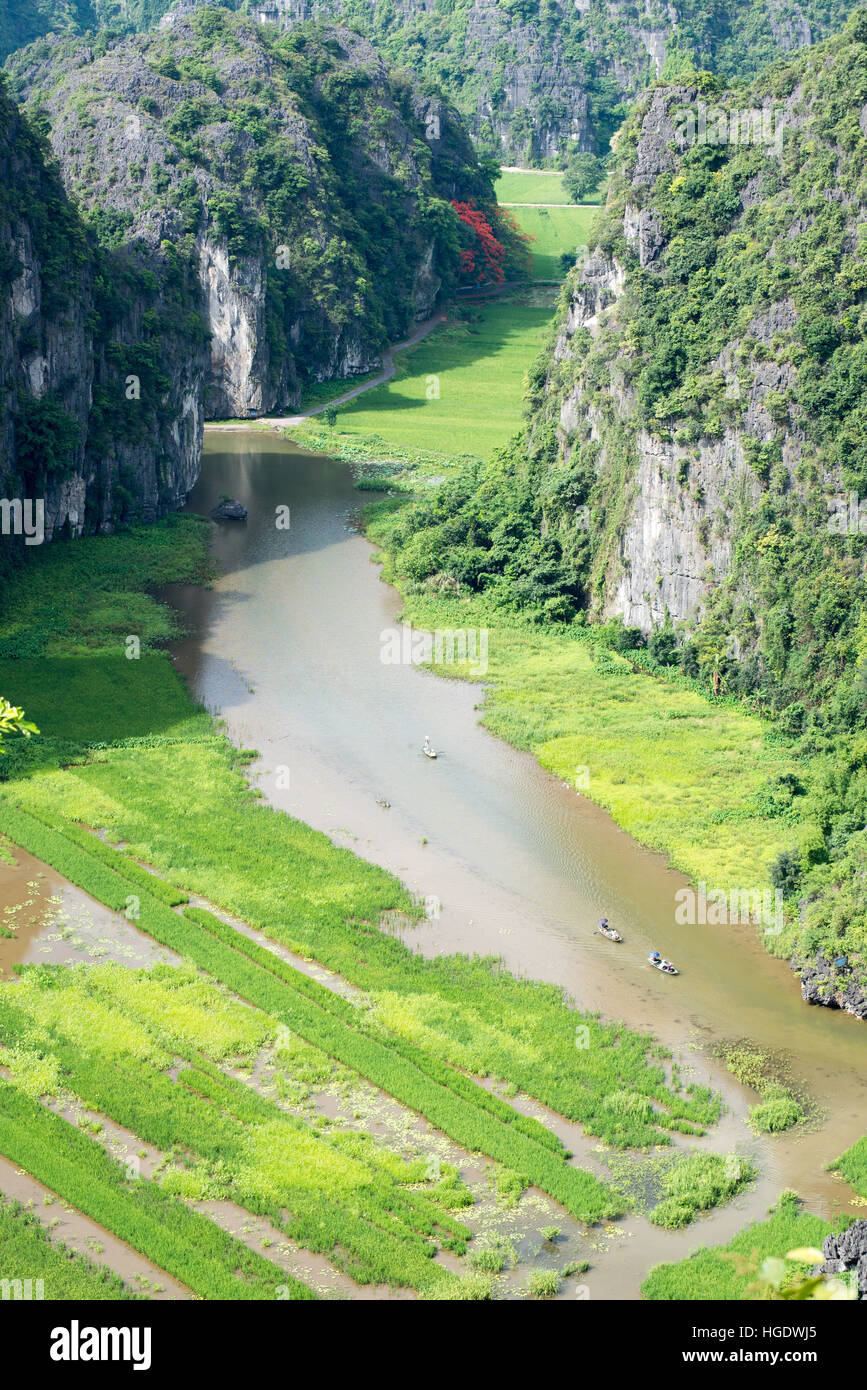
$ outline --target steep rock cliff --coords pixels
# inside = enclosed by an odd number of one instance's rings
[[[677,72],[684,62],[735,77],[749,76],[777,57],[839,30],[853,5],[852,0],[729,0],[710,6],[703,0],[466,0],[437,5],[431,0],[222,0],[228,9],[247,11],[256,21],[286,28],[311,18],[350,23],[374,41],[383,55],[439,86],[454,101],[482,144],[511,159],[550,157],[573,139],[584,149],[606,144],[622,104],[659,76]],[[116,30],[143,30],[195,5],[192,0],[28,0],[11,0],[11,11],[0,31],[0,58],[47,32],[78,32],[109,24]]]
[[[312,16],[342,16],[361,26],[389,56],[439,84],[455,100],[477,139],[511,159],[548,158],[574,140],[583,150],[605,145],[621,105],[663,74],[668,57],[675,68],[682,61],[741,76],[777,56],[827,34],[846,17],[845,5],[833,16],[806,0],[792,4],[755,5],[751,0],[732,0],[713,9],[692,0],[641,0],[637,5],[608,0],[463,0],[447,8],[423,0],[250,0],[246,8],[261,21],[287,26]]]
[[[423,95],[405,75],[393,74],[366,40],[347,30],[322,31],[303,25],[282,38],[223,9],[191,9],[168,16],[159,32],[97,47],[78,40],[47,39],[16,56],[12,69],[17,94],[50,125],[50,136],[68,191],[81,203],[108,244],[135,247],[147,257],[168,257],[194,272],[201,290],[194,306],[211,338],[203,408],[208,416],[243,416],[297,405],[303,381],[349,375],[373,367],[387,341],[401,336],[413,318],[425,318],[457,264],[457,226],[450,199],[474,197],[490,202],[493,194],[459,122],[444,101]]]
[[[552,428],[545,526],[568,548],[575,525],[589,532],[590,560],[584,575],[591,611],[650,633],[667,623],[712,634],[733,664],[751,658],[753,671],[809,686],[821,660],[808,592],[781,608],[778,582],[783,571],[818,590],[829,579],[853,600],[847,624],[855,623],[863,573],[861,534],[857,525],[829,526],[851,488],[862,491],[867,477],[862,421],[865,362],[864,248],[867,63],[864,22],[856,18],[845,33],[737,93],[660,87],[641,101],[619,144],[620,163],[594,253],[571,273],[550,366],[536,387],[534,433],[538,441]],[[799,642],[812,623],[813,665]],[[847,91],[839,104],[830,98],[831,83]],[[828,633],[842,621],[829,613]]]
[[[171,276],[159,292],[150,270],[136,254],[100,253],[66,196],[58,176],[46,161],[47,148],[5,93],[0,91],[0,270],[5,292],[0,301],[0,493],[5,499],[43,503],[45,540],[60,531],[105,530],[133,515],[149,520],[182,503],[197,474],[202,435],[200,396],[204,359],[190,328],[171,314],[160,324],[161,304],[172,298]],[[162,366],[156,374],[148,339],[158,341]],[[3,538],[4,552],[14,546],[14,526]]]

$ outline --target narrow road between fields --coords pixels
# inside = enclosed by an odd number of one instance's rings
[[[261,425],[270,428],[284,428],[297,426],[305,420],[322,413],[330,407],[337,407],[372,389],[388,382],[395,375],[396,367],[394,361],[395,354],[415,346],[446,320],[445,309],[440,309],[433,316],[419,324],[406,339],[384,350],[382,357],[382,370],[374,377],[340,395],[292,415],[286,416],[258,416],[253,419],[239,422],[207,422],[206,428],[210,430],[243,428],[252,424]]]

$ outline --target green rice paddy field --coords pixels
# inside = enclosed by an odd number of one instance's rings
[[[207,525],[173,516],[154,527],[55,545],[8,584],[0,633],[0,687],[39,718],[42,737],[8,744],[0,789],[0,831],[117,913],[134,906],[137,929],[185,962],[136,973],[117,965],[26,967],[21,983],[0,986],[0,1154],[204,1298],[311,1298],[318,1291],[210,1220],[190,1203],[226,1200],[319,1257],[356,1285],[385,1283],[429,1298],[490,1296],[494,1280],[471,1264],[472,1232],[459,1212],[474,1200],[453,1170],[435,1168],[357,1133],[352,1124],[298,1111],[298,1096],[321,1083],[374,1087],[463,1150],[488,1160],[496,1193],[513,1203],[530,1184],[579,1222],[604,1222],[624,1209],[615,1186],[576,1166],[551,1131],[478,1082],[496,1077],[506,1094],[525,1091],[615,1149],[635,1152],[709,1130],[720,1116],[720,1098],[680,1076],[652,1039],[575,1011],[557,989],[513,977],[492,961],[457,956],[425,961],[379,925],[383,913],[419,913],[400,882],[304,825],[259,803],[243,777],[244,759],[189,700],[159,642],[171,624],[148,592],[163,581],[205,578]],[[328,989],[209,910],[188,906],[193,893],[344,980],[357,1000]],[[9,1234],[43,1255],[29,1277],[52,1272],[53,1248],[6,1222]],[[125,659],[122,635],[138,623],[149,633],[138,661]],[[151,1171],[131,1174],[123,1162],[130,1145],[155,1161]],[[445,1249],[462,1261],[456,1274],[431,1260]],[[575,1048],[577,1023],[589,1028],[591,1047]],[[134,1138],[119,1150],[111,1138],[117,1126]]]
[[[553,171],[519,170],[503,170],[495,185],[498,201],[505,204],[514,203],[570,203],[570,199],[563,185],[562,176],[559,172]]]
[[[598,210],[598,202],[572,204],[558,174],[533,171],[512,171],[503,173],[496,184],[497,200],[513,214],[522,230],[533,238],[531,249],[534,279],[542,281],[561,281],[565,278],[560,256],[565,252],[574,256],[579,248],[588,242],[590,229]]]
[[[291,430],[294,439],[331,451],[375,435],[392,445],[440,455],[446,462],[460,454],[484,458],[508,441],[520,426],[524,379],[529,364],[540,351],[550,330],[553,311],[553,294],[517,291],[496,300],[460,305],[449,313],[449,321],[413,348],[396,357],[397,374],[389,383],[366,392],[339,409],[334,430],[315,423]]]

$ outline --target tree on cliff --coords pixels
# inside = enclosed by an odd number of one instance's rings
[[[459,280],[462,285],[467,286],[503,284],[505,277],[502,265],[505,254],[504,246],[495,236],[489,220],[477,207],[473,199],[463,202],[453,200],[452,204],[462,225],[462,248],[460,254]]]

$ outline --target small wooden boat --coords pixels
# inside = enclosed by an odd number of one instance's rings
[[[648,963],[655,968],[669,975],[678,975],[679,971],[672,963],[658,956],[658,954],[651,954],[648,958]]]
[[[428,757],[432,759],[436,759],[437,755],[436,751],[430,746],[424,746],[422,752]]]
[[[605,921],[599,921],[597,925],[597,929],[603,936],[612,941],[617,942],[622,942],[623,938],[618,932]]]

